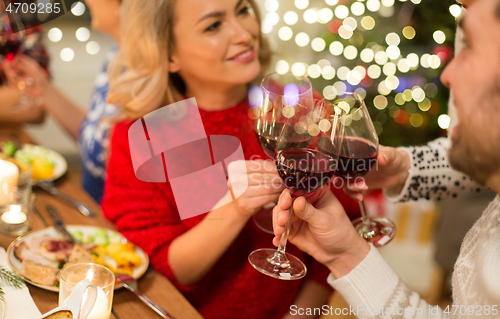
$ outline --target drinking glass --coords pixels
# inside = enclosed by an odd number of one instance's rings
[[[336,98],[333,102],[347,113],[343,119],[344,129],[342,141],[341,151],[336,175],[341,178],[347,183],[354,183],[367,173],[374,167],[376,168],[379,142],[374,126],[363,99],[358,95],[354,93],[347,93]],[[394,238],[396,229],[394,222],[385,217],[368,217],[366,211],[364,202],[362,199],[359,203],[362,217],[353,221],[353,224],[360,235],[376,247],[384,246]]]
[[[262,102],[258,110],[258,116],[255,122],[255,132],[263,150],[270,158],[274,158],[275,151],[278,138],[284,125],[284,118],[281,113],[283,106],[283,98],[285,94],[285,89],[292,87],[298,90],[297,95],[300,100],[312,100],[313,96],[311,83],[307,77],[303,76],[296,76],[291,73],[281,74],[273,73],[264,77],[261,83],[260,88],[262,96]],[[272,202],[266,205],[252,217],[255,223],[261,230],[273,235],[272,218],[272,210],[276,204]]]
[[[60,281],[59,300],[59,306],[63,305],[77,284],[82,280],[86,280],[93,283],[97,286],[97,296],[96,301],[87,319],[109,319],[111,315],[112,304],[113,298],[115,279],[113,272],[106,267],[97,264],[89,263],[82,263],[78,264],[75,264],[62,269]],[[83,299],[84,304],[87,297],[85,292]]]
[[[14,12],[10,12],[6,11],[5,3],[0,0],[0,63],[4,59],[11,62],[15,59],[16,55],[21,52],[25,40],[26,34],[23,23],[19,15]],[[27,85],[33,85],[29,82],[34,80],[30,77],[25,80],[20,79],[17,83],[18,88],[20,89],[21,95],[19,103],[13,107],[13,111],[18,111],[22,109],[34,106],[37,102],[26,94],[25,90]]]
[[[293,200],[298,197],[310,194],[328,184],[336,170],[340,150],[342,131],[341,117],[343,116],[341,109],[324,100],[315,100],[308,98],[300,98],[297,93],[299,91],[292,87],[283,97],[283,107],[276,121],[283,124],[277,141],[275,159],[277,169],[286,187],[290,190]],[[257,249],[249,255],[249,261],[258,271],[275,278],[286,280],[300,279],[306,275],[307,271],[306,267],[297,257],[285,252],[293,215],[293,202],[290,211],[290,216],[280,241],[278,249]],[[330,154],[321,150],[328,149]]]

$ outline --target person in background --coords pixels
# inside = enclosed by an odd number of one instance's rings
[[[428,304],[406,286],[383,259],[375,248],[362,240],[350,224],[341,205],[326,187],[315,203],[309,203],[302,197],[296,200],[293,207],[297,217],[292,226],[290,241],[328,267],[331,272],[328,281],[356,311],[357,318],[392,318],[396,316],[404,318],[499,318],[500,278],[498,268],[500,221],[500,149],[496,146],[500,137],[500,128],[497,124],[500,119],[500,92],[497,84],[500,78],[500,4],[498,0],[477,0],[459,22],[464,31],[465,46],[448,65],[441,77],[443,83],[451,89],[459,123],[452,128],[451,145],[448,151],[451,167],[472,177],[478,184],[491,188],[497,195],[465,237],[453,274],[453,306],[442,309]],[[272,213],[275,233],[274,244],[278,243],[279,236],[283,233],[292,200],[287,190],[280,197],[278,205]]]
[[[35,103],[29,108],[16,107],[21,101],[22,92],[19,88],[17,80],[10,85],[4,73],[0,69],[0,123],[41,123],[44,119],[44,110],[41,104]],[[28,56],[39,64],[40,68],[43,69],[44,75],[48,78],[49,57],[42,40],[43,29],[42,26],[31,26],[25,21],[23,21],[26,28],[24,41],[23,41],[21,54]],[[0,63],[3,59],[0,55]]]
[[[280,180],[273,161],[263,161],[266,157],[254,132],[247,96],[250,85],[260,80],[270,60],[270,49],[260,30],[260,16],[254,0],[125,0],[122,11],[123,27],[120,50],[110,69],[109,102],[122,106],[119,122],[114,127],[102,208],[105,215],[126,238],[146,251],[154,268],[172,281],[204,318],[289,318],[288,310],[291,304],[311,307],[323,305],[331,292],[325,282],[328,270],[291,245],[286,250],[304,261],[309,271],[303,281],[282,281],[261,274],[248,263],[248,254],[258,248],[269,247],[272,238],[257,227],[250,218],[264,205],[275,201],[283,188],[282,183],[271,185],[265,181]],[[245,158],[246,172],[240,171],[235,181],[248,181],[249,187],[241,196],[232,201],[230,192],[222,198],[230,203],[201,215],[185,219],[180,218],[170,181],[163,183],[144,182],[136,177],[132,162],[129,140],[129,129],[136,120],[162,106],[195,97],[207,136],[226,135],[237,137],[241,144]],[[356,213],[356,203],[347,197],[344,202],[350,213]],[[175,132],[166,130],[154,133],[166,139],[175,136]],[[198,193],[191,193],[192,201],[200,201]],[[202,181],[209,189],[212,181]],[[175,173],[167,168],[169,177]],[[147,127],[149,136],[154,135]]]
[[[102,200],[106,171],[107,149],[108,150],[110,122],[105,119],[116,116],[116,107],[112,104],[107,103],[108,81],[107,71],[109,63],[118,49],[116,46],[108,55],[101,70],[96,79],[90,109],[86,111],[62,94],[55,86],[50,83],[44,70],[32,59],[24,55],[18,56],[14,63],[3,63],[2,68],[9,79],[14,84],[16,74],[22,74],[25,79],[32,78],[33,85],[25,90],[33,96],[43,100],[43,111],[51,115],[75,140],[79,140],[82,163],[82,181],[84,189],[98,202]],[[110,35],[118,45],[120,41],[120,10],[121,0],[87,0],[86,3],[90,10],[92,20],[91,22],[92,28]],[[24,122],[29,120],[25,117]],[[31,112],[27,110],[23,112]]]

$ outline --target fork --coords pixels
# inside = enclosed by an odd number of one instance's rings
[[[171,315],[165,310],[159,306],[146,296],[138,290],[137,280],[131,276],[126,274],[116,274],[116,280],[120,283],[122,283],[125,288],[132,292],[142,301],[158,314],[160,316],[165,319],[177,319]]]

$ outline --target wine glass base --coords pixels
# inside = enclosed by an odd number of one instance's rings
[[[303,278],[307,274],[307,269],[301,260],[291,254],[285,253],[286,258],[282,258],[282,261],[277,261],[273,258],[278,250],[270,248],[266,248],[264,249],[259,249],[254,251],[249,255],[248,260],[253,267],[260,272],[271,277],[283,280],[295,280]]]
[[[396,231],[396,226],[393,221],[385,217],[368,217],[368,223],[365,223],[362,218],[358,218],[352,222],[358,234],[362,237],[368,242],[372,243],[376,248],[384,246],[390,242],[395,237]]]
[[[269,234],[274,234],[273,227],[272,215],[272,211],[276,204],[277,203],[270,203],[273,204],[268,206],[270,207],[263,207],[260,211],[253,215],[253,220],[257,227],[261,230]]]

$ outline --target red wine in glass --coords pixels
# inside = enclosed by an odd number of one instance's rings
[[[377,163],[377,147],[372,143],[362,138],[348,136],[343,138],[341,145],[341,154],[339,154],[339,162],[335,175],[346,180],[354,180],[359,177],[363,176],[371,170]],[[336,155],[331,153],[332,144],[324,137],[319,140],[318,144],[321,151],[332,156]]]
[[[323,153],[317,150],[300,148],[278,151],[276,158],[276,164],[278,172],[285,185],[295,197],[309,194],[319,189],[324,185],[328,184],[335,172],[337,164],[333,156]]]
[[[292,131],[294,127],[289,125],[285,125],[282,123],[272,123],[272,125],[268,125],[257,129],[256,134],[261,146],[264,151],[270,158],[274,158],[277,142],[279,137],[284,129],[284,134],[291,135]],[[300,134],[295,137],[293,141],[286,142],[292,144],[297,144],[298,148],[307,147],[309,144],[311,139],[311,135],[306,133]]]

